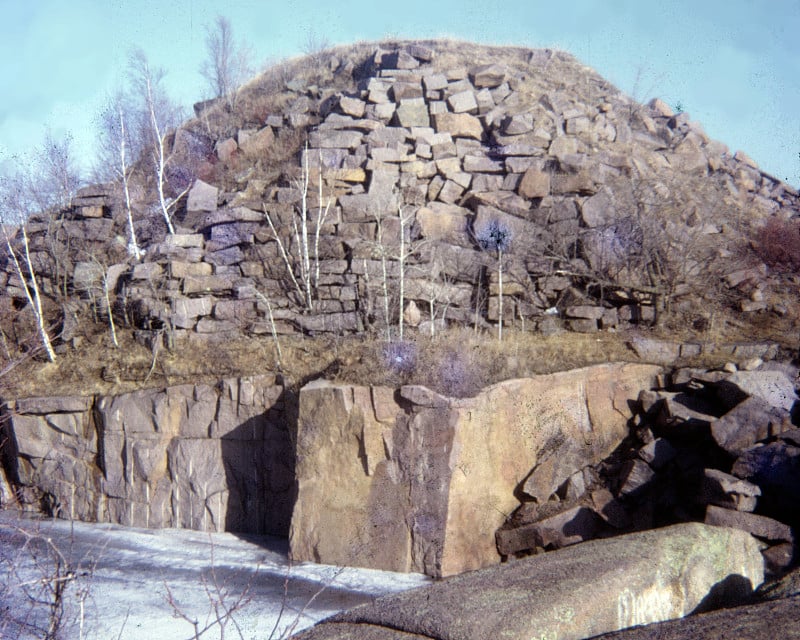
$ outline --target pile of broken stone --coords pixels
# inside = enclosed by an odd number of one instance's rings
[[[526,483],[521,487],[523,502],[496,534],[498,550],[505,557],[518,557],[567,546],[583,541],[682,522],[697,521],[744,530],[761,541],[767,574],[779,574],[792,565],[796,552],[792,528],[800,524],[800,405],[796,391],[797,371],[791,367],[755,360],[738,369],[732,363],[719,370],[680,368],[665,377],[660,388],[639,393],[630,437],[609,457],[574,474],[543,504],[525,495]]]

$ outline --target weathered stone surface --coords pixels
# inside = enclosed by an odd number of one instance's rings
[[[658,470],[674,459],[677,454],[676,450],[666,438],[657,438],[642,447],[638,452],[638,456],[654,470]]]
[[[49,400],[25,399],[14,402],[6,427],[18,443],[19,458],[15,480],[39,494],[49,494],[54,516],[91,521],[114,522],[129,526],[156,527],[180,526],[213,531],[235,531],[286,534],[291,507],[293,480],[292,446],[287,430],[277,422],[283,408],[279,401],[284,389],[275,385],[274,375],[224,380],[217,385],[183,385],[112,396]]]
[[[425,572],[431,575],[450,575],[498,562],[494,533],[515,505],[514,490],[527,476],[526,491],[544,500],[577,470],[608,455],[626,435],[629,403],[642,387],[649,387],[660,369],[651,366],[614,364],[501,383],[488,388],[474,399],[441,399],[435,407],[403,395],[408,404],[398,405],[388,389],[357,387],[318,382],[301,390],[298,432],[298,495],[290,541],[294,559]],[[380,419],[375,398],[381,397]]]
[[[477,140],[481,140],[483,135],[483,128],[479,119],[471,115],[464,113],[459,114],[449,113],[438,113],[433,116],[435,127],[437,133],[448,133],[454,137],[459,137],[472,138]]]
[[[770,406],[779,408],[785,411],[791,411],[794,404],[798,399],[794,389],[794,384],[783,372],[777,371],[737,371],[727,378],[725,385],[718,385],[718,394],[722,397],[740,398],[744,395],[759,397]]]
[[[477,113],[478,107],[474,92],[470,90],[465,90],[451,95],[447,100],[448,105],[453,113]]]
[[[497,64],[491,64],[474,68],[469,75],[474,86],[478,88],[485,88],[483,87],[494,88],[499,86],[506,80],[507,74],[506,68]]]
[[[545,172],[531,166],[525,173],[519,183],[518,190],[519,195],[525,198],[543,198],[549,195],[550,191],[550,177],[549,173]]]
[[[680,351],[680,346],[678,343],[640,336],[635,336],[629,342],[630,346],[643,361],[657,363],[667,365],[672,363],[679,357]]]
[[[773,406],[759,397],[753,396],[745,399],[719,419],[711,422],[711,433],[716,443],[730,454],[739,455],[759,441],[778,434],[790,428],[791,420],[789,412]]]
[[[759,503],[772,513],[779,514],[791,521],[800,516],[800,506],[795,498],[800,492],[800,447],[788,442],[780,440],[761,446],[757,445],[741,454],[734,463],[731,473],[736,476],[758,485],[763,493]]]
[[[161,276],[163,272],[163,268],[160,264],[152,262],[145,263],[140,263],[135,265],[132,272],[132,279],[137,280],[152,280]]]
[[[292,637],[304,640],[430,640],[430,636],[423,636],[416,634],[411,634],[377,625],[348,623],[344,622],[325,622]]]
[[[275,138],[271,126],[266,126],[258,130],[253,131],[245,130],[239,130],[238,143],[241,150],[250,157],[259,157],[265,155],[275,142]]]
[[[622,483],[619,490],[620,496],[632,497],[636,497],[647,490],[650,484],[655,479],[655,473],[648,464],[641,460],[635,459],[626,464],[620,475]]]
[[[420,98],[414,98],[401,100],[396,110],[397,121],[401,127],[428,127],[430,124],[430,115],[424,99]]]
[[[511,528],[502,528],[496,533],[497,547],[501,555],[512,555],[519,552],[541,548],[549,550],[561,548],[594,538],[598,529],[598,524],[602,519],[591,509],[584,506],[577,506],[552,516],[527,524]]]
[[[428,206],[420,208],[416,215],[416,222],[419,226],[422,237],[431,240],[445,240],[453,244],[460,244],[465,240],[468,229],[469,211],[460,207],[432,203]]]
[[[678,618],[710,606],[742,602],[763,580],[763,563],[756,541],[744,532],[695,524],[685,524],[583,544],[463,575],[425,587],[377,599],[372,603],[338,614],[312,631],[312,638],[326,638],[324,629],[333,623],[377,625],[430,638],[506,638],[520,640],[538,637],[577,640],[636,625]]]
[[[187,211],[191,212],[196,211],[203,211],[207,212],[216,211],[218,204],[218,188],[206,183],[201,180],[196,180],[194,185],[189,191],[186,205]]]
[[[587,227],[592,228],[609,224],[616,219],[616,211],[611,196],[607,191],[603,190],[584,201],[580,208],[582,218]]]
[[[705,469],[699,500],[703,503],[740,511],[752,512],[756,506],[758,497],[762,493],[758,486],[735,477],[731,475],[715,469]]]

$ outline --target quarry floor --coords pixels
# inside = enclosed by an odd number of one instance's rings
[[[176,640],[195,637],[194,620],[200,630],[212,625],[202,638],[223,638],[215,610],[236,609],[225,622],[224,637],[268,639],[284,638],[293,625],[296,632],[336,612],[368,601],[377,596],[427,584],[431,579],[419,574],[404,574],[303,563],[292,566],[287,557],[288,543],[282,538],[170,529],[153,530],[35,518],[0,509],[0,637],[29,638],[42,637],[42,632],[13,624],[21,618],[39,629],[48,622],[48,607],[34,604],[25,591],[31,594],[56,574],[55,547],[76,575],[64,589],[63,637]],[[81,630],[81,601],[83,605],[83,626]]]

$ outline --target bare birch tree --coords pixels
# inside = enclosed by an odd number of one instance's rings
[[[302,174],[296,185],[301,195],[300,202],[292,219],[292,229],[288,239],[284,233],[283,238],[268,210],[264,209],[265,216],[277,245],[289,277],[300,299],[309,312],[313,309],[320,277],[319,260],[319,247],[321,230],[327,217],[332,200],[330,197],[324,202],[322,187],[322,165],[320,149],[318,184],[318,198],[316,216],[311,211],[309,205],[309,191],[311,183],[311,173],[309,165],[309,149],[307,144],[303,154],[303,167]]]
[[[132,126],[133,112],[129,99],[121,92],[117,92],[108,102],[99,114],[98,154],[96,160],[98,164],[95,170],[96,177],[102,180],[110,178],[120,183],[122,188],[128,229],[128,253],[138,261],[144,253],[140,247],[136,235],[133,217],[133,206],[131,194],[131,182],[134,160],[142,150],[141,142],[134,139]]]
[[[230,20],[226,17],[218,15],[212,24],[207,25],[206,29],[205,48],[206,58],[201,62],[200,72],[213,96],[217,98],[225,98],[230,108],[235,106],[239,86],[245,81],[252,71],[249,61],[250,55],[249,47],[244,44],[236,42]]]
[[[137,48],[133,50],[129,58],[128,75],[130,89],[139,101],[139,137],[149,139],[159,204],[161,212],[170,234],[174,234],[175,230],[172,221],[172,212],[179,199],[185,192],[173,198],[167,195],[167,174],[169,159],[165,137],[168,131],[178,125],[180,118],[180,112],[167,95],[163,87],[164,69],[152,67],[143,51]]]

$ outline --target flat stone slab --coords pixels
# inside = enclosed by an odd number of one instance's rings
[[[763,562],[755,538],[741,531],[690,523],[602,540],[591,541],[564,549],[453,577],[427,587],[385,597],[337,615],[300,637],[318,639],[365,637],[341,635],[340,623],[383,626],[391,630],[434,639],[467,640],[479,638],[579,640],[619,629],[681,617],[710,606],[728,605],[743,601],[763,580]],[[391,639],[394,635],[368,636]]]

